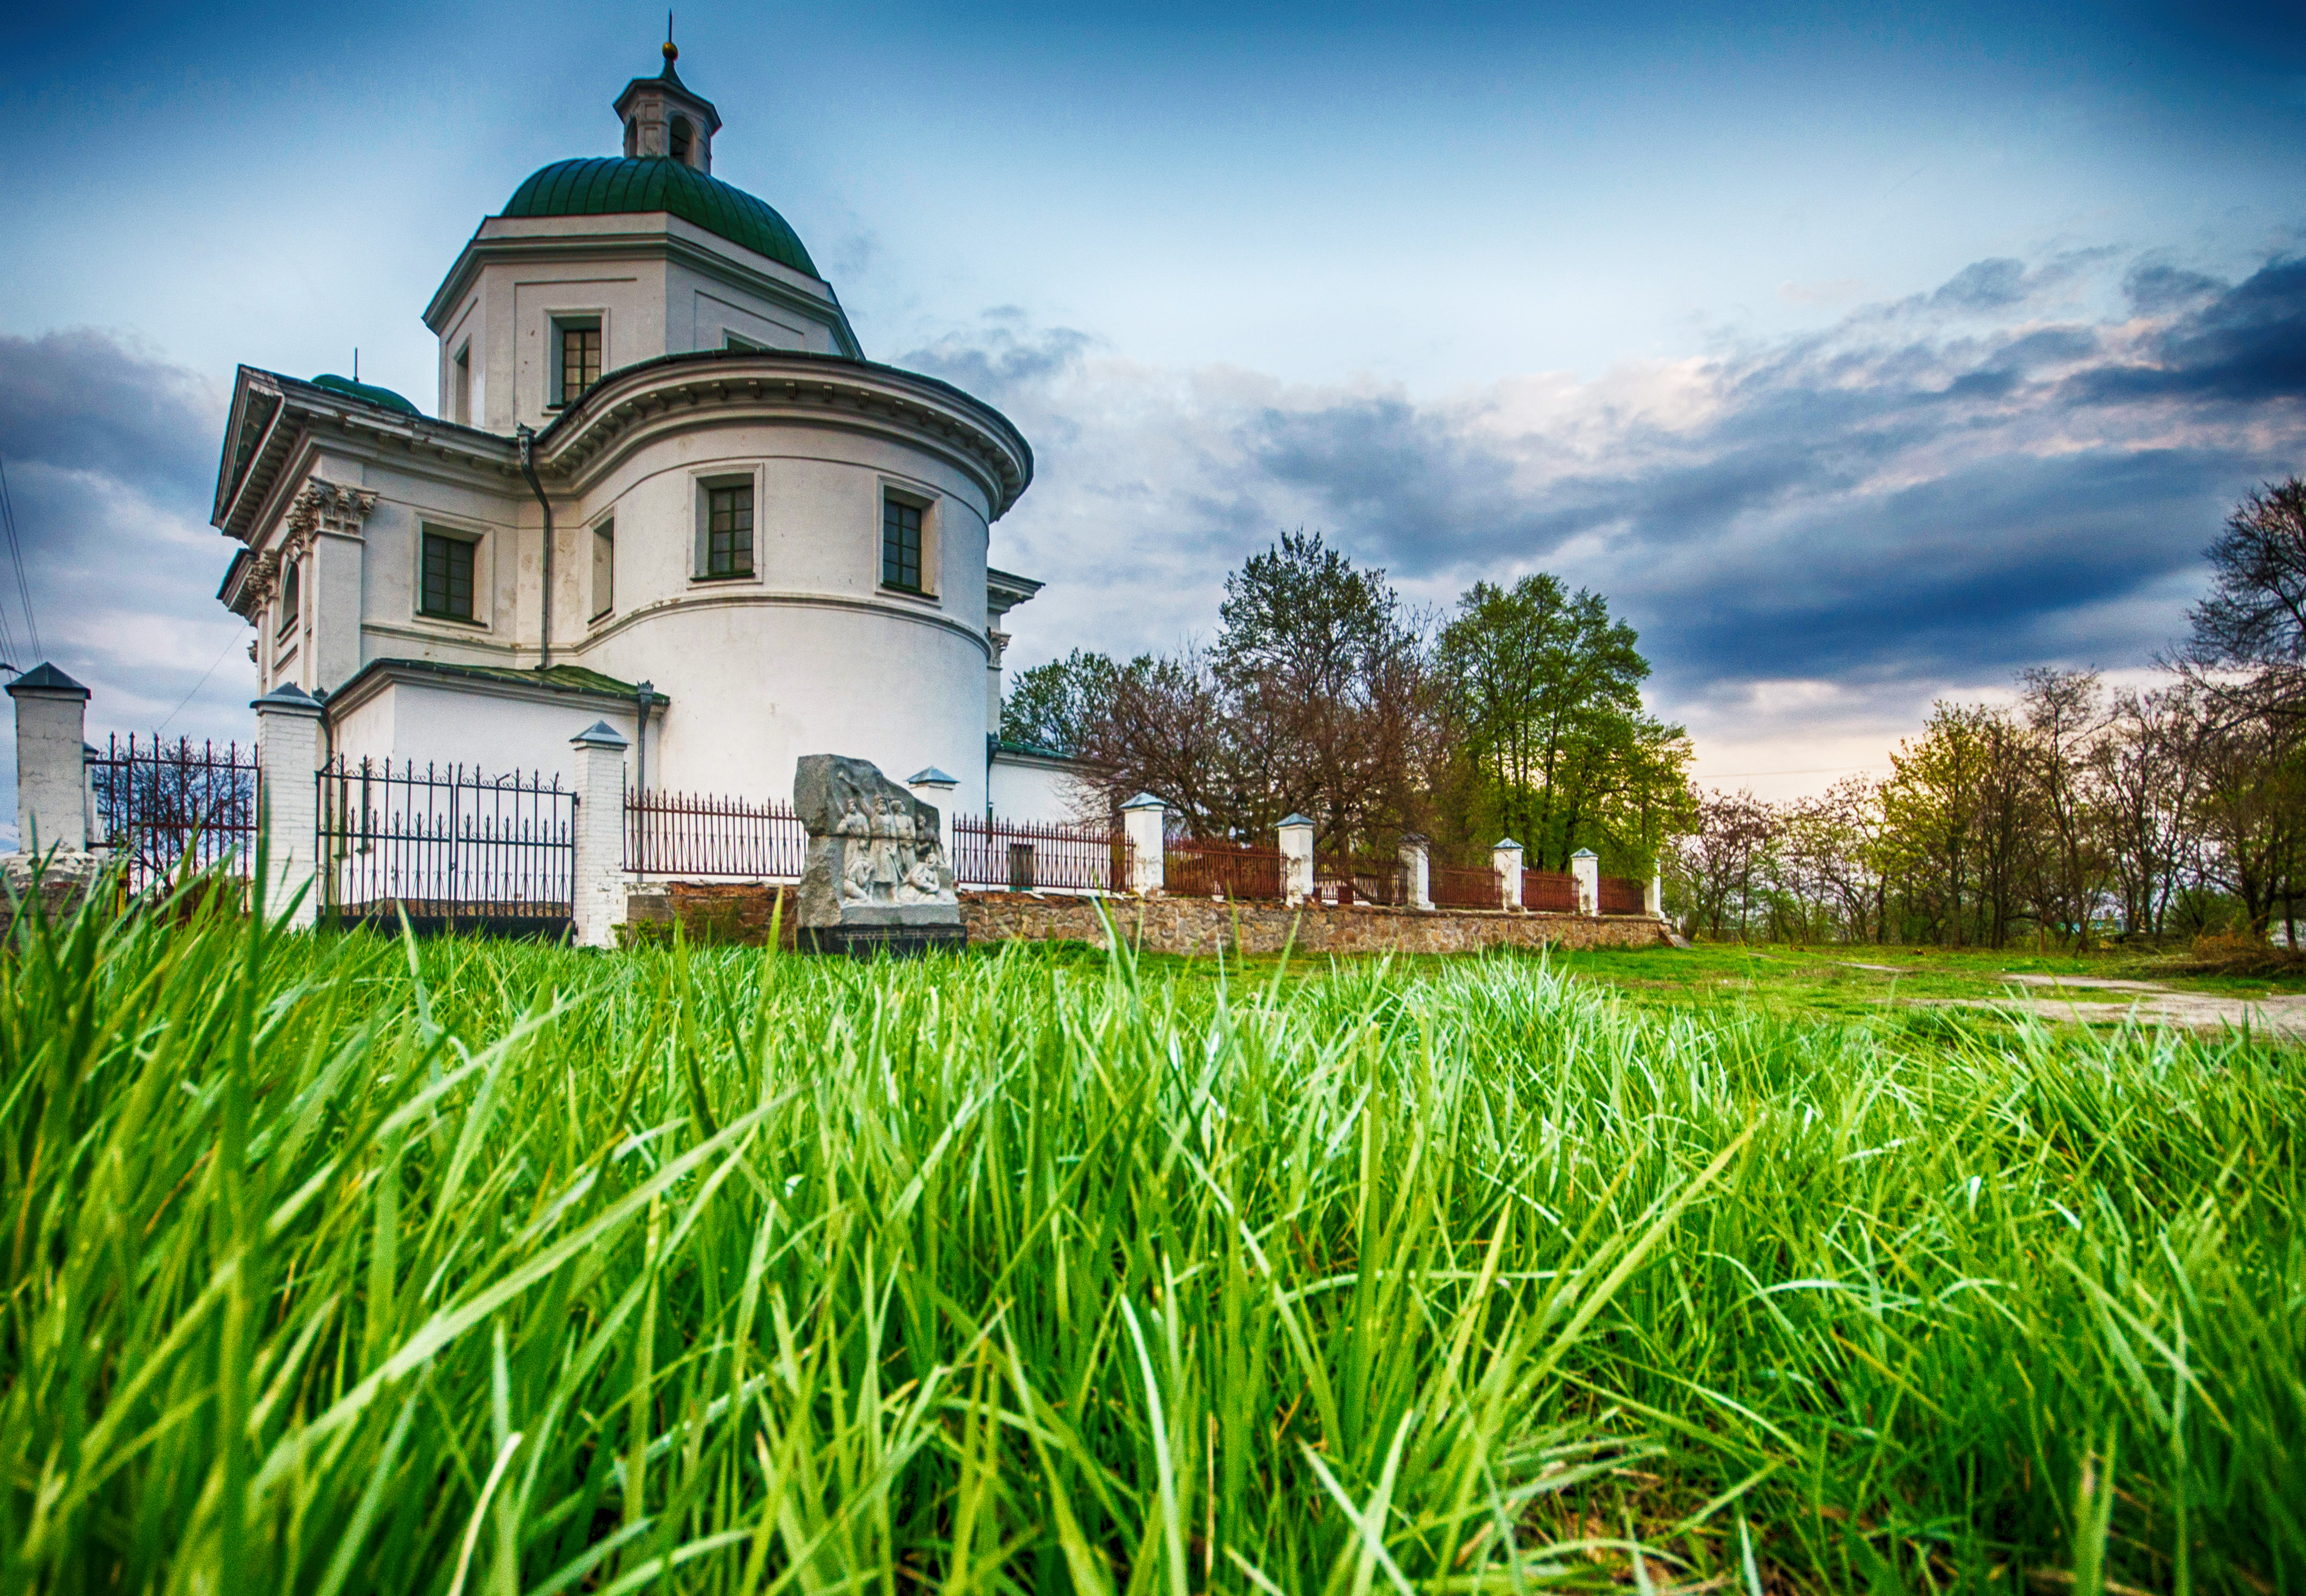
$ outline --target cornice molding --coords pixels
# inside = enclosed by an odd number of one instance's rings
[[[787,352],[715,352],[705,357],[666,357],[610,374],[541,435],[540,471],[578,489],[655,432],[704,422],[750,419],[833,427],[886,437],[930,451],[974,479],[984,490],[991,520],[1008,511],[1029,483],[1034,467],[1030,449],[1014,426],[991,407],[935,380],[860,362]]]

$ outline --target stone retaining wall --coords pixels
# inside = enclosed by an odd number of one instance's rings
[[[1174,897],[1094,899],[1052,894],[988,892],[961,894],[969,943],[1071,940],[1105,946],[1099,903],[1132,943],[1149,952],[1184,954],[1277,954],[1294,938],[1298,952],[1456,953],[1503,946],[1645,946],[1670,940],[1665,923],[1647,917],[1445,909],[1428,911],[1367,905],[1285,907],[1277,903],[1231,903]],[[792,890],[750,883],[658,882],[630,890],[626,941],[668,935],[676,920],[692,943],[765,943],[776,893]],[[789,895],[782,928],[784,946],[795,945],[795,913]]]
[[[1441,909],[1430,911],[1367,905],[1226,904],[1204,899],[1163,898],[1104,900],[1106,912],[1129,941],[1147,951],[1178,954],[1277,953],[1292,940],[1296,952],[1456,953],[1504,946],[1646,946],[1669,941],[1667,924],[1649,917],[1585,917],[1550,913]],[[1096,900],[1030,894],[963,894],[963,908],[971,943],[1012,940],[1072,940],[1106,945]]]

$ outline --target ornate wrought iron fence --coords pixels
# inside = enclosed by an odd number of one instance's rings
[[[1125,892],[1130,877],[1130,848],[1124,836],[1106,827],[1018,821],[957,814],[952,818],[953,855],[952,864],[958,884],[965,888],[1014,891]]]
[[[685,877],[732,877],[757,881],[798,882],[806,858],[806,825],[790,805],[773,799],[756,801],[651,790],[628,792],[624,800],[624,866],[629,872]]]
[[[1645,912],[1645,891],[1644,883],[1628,878],[1601,876],[1598,881],[1598,912],[1603,915],[1637,915]]]
[[[1277,900],[1284,897],[1285,856],[1277,849],[1258,849],[1219,841],[1172,838],[1164,842],[1164,887],[1170,893],[1182,896],[1220,897],[1241,900]]]
[[[1450,866],[1431,866],[1429,873],[1429,895],[1437,907],[1484,909],[1502,909],[1504,900],[1502,876],[1493,868],[1465,868]]]
[[[125,866],[128,891],[138,892],[184,867],[198,871],[223,862],[231,873],[245,878],[253,874],[260,770],[254,750],[230,742],[224,750],[181,738],[175,743],[113,735],[88,768],[95,825],[91,841],[115,849]]]
[[[1577,906],[1575,882],[1569,873],[1525,869],[1523,878],[1523,907],[1528,910],[1567,913],[1575,913]]]
[[[434,923],[565,920],[572,912],[575,792],[532,773],[488,778],[464,765],[414,767],[338,759],[317,773],[317,832],[324,909],[347,919],[391,917],[397,904],[413,919]]]

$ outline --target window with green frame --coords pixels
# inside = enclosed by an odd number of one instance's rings
[[[427,617],[470,621],[474,617],[474,543],[469,540],[427,531],[423,537],[420,613]]]
[[[747,482],[707,488],[706,561],[704,575],[709,577],[750,576],[753,573],[754,488]]]
[[[602,355],[602,329],[598,320],[555,322],[559,342],[559,386],[556,403],[563,406],[575,404],[601,376]]]
[[[922,593],[923,508],[884,494],[882,585],[912,593]]]

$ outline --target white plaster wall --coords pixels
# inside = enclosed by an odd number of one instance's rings
[[[571,700],[549,702],[491,696],[429,683],[402,682],[388,685],[376,696],[335,720],[333,753],[355,764],[363,758],[439,765],[459,764],[489,776],[540,772],[572,783],[579,764],[570,739],[602,719],[630,740],[635,732],[636,711]],[[652,725],[652,757],[657,733]]]
[[[1045,761],[1024,760],[995,754],[989,773],[990,798],[993,813],[1000,818],[1055,823],[1072,823],[1080,818],[1076,807],[1079,787],[1071,773]]]

